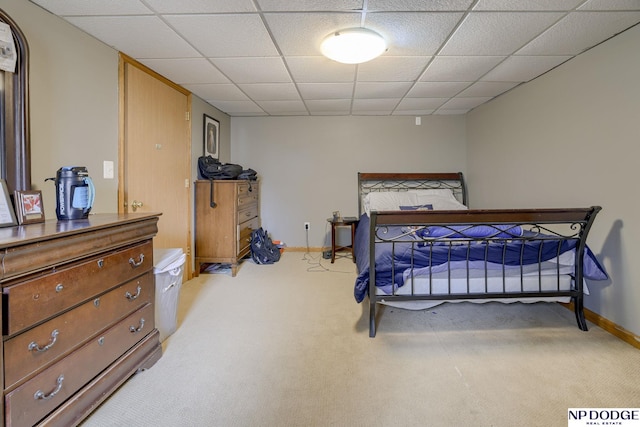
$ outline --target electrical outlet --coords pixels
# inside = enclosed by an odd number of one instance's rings
[[[305,230],[309,230],[310,228],[310,223],[308,222],[304,222],[304,228]]]

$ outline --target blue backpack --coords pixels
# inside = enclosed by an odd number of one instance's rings
[[[267,232],[261,227],[252,232],[250,248],[251,248],[251,256],[256,264],[272,264],[279,261],[281,253],[279,249],[272,241]]]

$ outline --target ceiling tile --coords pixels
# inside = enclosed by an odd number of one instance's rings
[[[383,56],[374,60],[358,65],[357,81],[373,81],[382,82],[386,81],[401,82],[415,81],[421,75],[429,61],[431,57],[389,57]]]
[[[251,58],[212,58],[211,61],[232,81],[237,84],[244,83],[286,83],[292,81],[281,58],[277,57],[253,57]]]
[[[306,101],[306,105],[311,113],[320,113],[339,114],[337,115],[346,114],[346,115],[350,114],[351,104],[351,99],[343,99],[341,100],[312,100]]]
[[[367,110],[372,111],[384,112],[390,115],[394,108],[399,104],[400,98],[384,98],[380,99],[353,99],[352,110],[353,113],[362,112]]]
[[[186,58],[199,56],[195,50],[168,26],[156,16],[123,16],[119,17],[105,16],[95,16],[91,17],[68,17],[69,22],[100,40],[120,51],[124,52],[137,59],[150,58],[170,58],[179,57]]]
[[[384,56],[406,56],[410,55],[427,56],[434,55],[450,34],[463,15],[459,13],[432,13],[417,12],[413,13],[373,13],[367,14],[364,26],[379,33],[387,41],[388,49]]]
[[[142,59],[140,62],[177,84],[219,83],[230,83],[230,81],[215,67],[207,60],[203,58],[185,59]]]
[[[470,85],[470,82],[417,82],[407,94],[407,98],[449,98],[454,96],[459,93]]]
[[[286,59],[287,64],[294,81],[304,83],[340,83],[349,82],[353,83],[355,79],[356,65],[341,64],[321,56],[314,57],[290,57]]]
[[[201,98],[207,100],[236,101],[241,101],[248,100],[248,98],[236,85],[230,84],[191,84],[187,85],[184,85],[184,87],[197,95]]]
[[[351,98],[354,88],[354,83],[299,83],[297,86],[304,99],[310,100],[333,99],[346,99]]]
[[[320,44],[327,35],[341,29],[360,26],[360,13],[339,13],[335,14],[323,13],[266,13],[265,18],[273,36],[283,55],[306,56],[321,55]]]
[[[526,82],[542,74],[568,60],[572,56],[510,56],[482,77],[481,81],[512,82]]]
[[[444,104],[440,107],[444,109],[455,110],[462,110],[471,109],[476,107],[492,99],[492,97],[469,97],[467,98],[455,98],[451,99]]]
[[[511,89],[520,83],[514,82],[476,82],[463,91],[458,94],[459,97],[495,97]]]
[[[489,12],[473,12],[467,16],[440,52],[443,55],[508,55],[517,50],[561,18],[564,14],[553,12],[503,12],[499,13]]]
[[[218,100],[204,99],[220,110],[225,112],[228,114],[236,116],[254,116],[267,115],[257,104],[252,101],[222,101]]]
[[[609,12],[605,13],[587,12],[574,12],[569,15],[517,52],[520,55],[573,55],[578,54],[597,43],[610,37],[624,30],[640,21],[640,12]]]
[[[440,109],[437,110],[432,114],[437,115],[459,115],[467,113],[470,109],[471,108],[466,108],[468,109]]]
[[[272,100],[276,101],[291,100],[300,100],[300,96],[293,83],[270,83],[268,84],[240,84],[239,86],[244,93],[252,99],[256,101],[267,101]],[[262,106],[264,104],[258,103]]]
[[[434,114],[435,110],[431,109],[427,110],[400,110],[396,109],[392,114],[392,115],[397,116],[414,116],[429,115]]]
[[[320,1],[316,0],[297,0],[293,1],[289,0],[256,0],[262,11],[347,11],[354,11],[361,10],[363,6],[363,0],[324,0]],[[230,0],[222,0],[226,1]]]
[[[504,60],[505,56],[486,56],[482,57],[478,56],[436,56],[419,80],[427,81],[471,82],[476,80],[485,74],[499,63]]]
[[[112,0],[108,1],[100,0],[32,0],[32,2],[48,10],[54,14],[64,16],[105,15],[133,15],[152,14],[152,11],[139,0]]]
[[[271,115],[307,115],[309,114],[303,102],[299,100],[298,101],[288,100],[277,101],[276,99],[271,101],[257,101],[257,104],[267,113]]]
[[[392,98],[402,98],[407,92],[413,84],[412,82],[386,82],[382,83],[378,82],[357,82],[355,91],[354,98],[359,99]]]
[[[585,0],[479,0],[477,4],[473,7],[474,11],[562,11],[575,8]]]
[[[206,57],[235,57],[264,56],[278,56],[278,52],[259,16],[254,14],[223,14],[221,15],[168,15],[164,18],[184,37],[192,43],[194,47]]]
[[[596,10],[600,11],[615,10],[640,10],[640,0],[589,0],[584,4],[577,10]]]
[[[232,1],[226,0],[144,0],[155,12],[166,14],[180,14],[203,13],[228,13],[251,12],[255,12],[256,9],[251,0],[234,0]]]
[[[449,100],[449,98],[404,98],[399,104],[396,111],[401,110],[408,111],[412,111],[433,110],[439,107]]]
[[[468,9],[473,2],[473,0],[442,0],[436,1],[414,0],[368,0],[368,11],[387,11],[391,10],[396,11],[464,11]]]

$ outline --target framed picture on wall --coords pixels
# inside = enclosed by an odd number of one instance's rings
[[[215,159],[219,159],[219,122],[208,115],[204,114],[203,138],[204,152],[204,156],[210,156]]]
[[[41,191],[37,190],[38,191],[15,191],[15,200],[17,217],[19,224],[24,224],[44,222],[45,218]]]
[[[13,206],[8,192],[8,188],[5,180],[0,178],[0,186],[2,187],[0,190],[0,227],[6,227],[13,226],[17,225],[17,220],[15,215]]]

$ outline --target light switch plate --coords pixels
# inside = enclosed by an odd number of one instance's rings
[[[103,178],[106,179],[114,179],[114,162],[105,160],[103,163]]]

